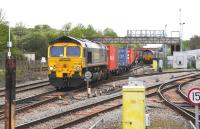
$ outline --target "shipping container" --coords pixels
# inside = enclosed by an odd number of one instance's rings
[[[113,71],[112,72],[118,69],[118,48],[114,46],[109,45],[108,47],[107,45],[108,51],[108,66],[107,66],[109,71]]]
[[[119,48],[118,51],[118,61],[119,67],[127,67],[128,65],[128,49],[126,48]]]
[[[133,48],[129,48],[128,51],[128,63],[129,65],[133,64],[134,60],[135,60],[135,56],[134,49]]]

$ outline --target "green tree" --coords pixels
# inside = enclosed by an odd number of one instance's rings
[[[16,26],[12,29],[16,39],[16,43],[17,47],[23,50],[23,45],[22,47],[21,41],[25,34],[26,34],[26,30],[25,25],[21,22],[16,23]]]
[[[69,35],[69,32],[72,26],[72,24],[70,23],[65,24],[62,28],[63,34],[64,35]]]
[[[78,25],[70,30],[69,35],[72,36],[80,38],[84,38],[85,37],[84,32],[85,32],[85,28],[82,24],[78,24]]]
[[[30,52],[35,52],[36,54],[36,59],[40,59],[42,57],[47,57],[47,50],[48,44],[48,40],[45,35],[38,32],[33,32],[35,33],[29,34],[25,37],[27,38],[22,39],[24,40],[23,43],[25,51]]]
[[[99,37],[99,35],[97,31],[96,31],[92,25],[88,25],[87,28],[86,28],[84,33],[85,37]]]
[[[43,34],[46,36],[46,37],[48,41],[49,42],[59,37],[58,33],[57,33],[54,31],[48,31]]]
[[[190,38],[189,45],[191,50],[196,49],[200,49],[200,37],[196,35],[194,37]]]
[[[106,28],[105,30],[104,28],[103,34],[104,36],[109,37],[117,37],[117,33],[115,32],[114,31],[114,30],[110,28]]]
[[[185,52],[185,50],[189,50],[190,48],[189,44],[189,40],[186,40],[182,42],[182,48]]]
[[[36,33],[40,33],[40,34],[45,36],[47,38],[48,42],[58,37],[59,35],[59,31],[50,27],[49,25],[37,25],[33,28],[31,28],[27,29],[27,34],[30,35]]]
[[[3,51],[1,50],[6,49],[6,44],[8,41],[8,26],[5,24],[1,23],[0,26],[0,51]]]

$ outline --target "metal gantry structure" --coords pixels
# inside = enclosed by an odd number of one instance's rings
[[[95,42],[98,42],[106,44],[120,43],[127,44],[160,44],[175,45],[179,45],[180,43],[180,37],[166,37],[165,32],[164,30],[128,30],[127,32],[127,36],[125,37],[105,37],[89,38],[91,40]]]

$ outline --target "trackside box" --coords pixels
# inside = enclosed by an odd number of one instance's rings
[[[118,51],[118,63],[120,67],[124,67],[128,66],[128,49],[126,48],[119,48]]]
[[[108,51],[108,66],[107,66],[109,70],[109,71],[113,71],[118,69],[118,48],[114,46],[109,45],[108,47],[107,45]]]
[[[129,48],[128,51],[128,63],[129,65],[133,63],[135,59],[134,56],[135,58],[134,49],[133,48]]]
[[[122,110],[122,123],[123,129],[145,129],[145,90],[144,86],[123,86],[123,95],[122,99],[123,103]]]

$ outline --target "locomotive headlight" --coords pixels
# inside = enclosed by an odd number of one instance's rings
[[[79,66],[75,66],[73,67],[77,70],[75,71],[80,71],[81,69],[81,67]]]
[[[55,66],[51,66],[49,67],[50,71],[55,70]]]

